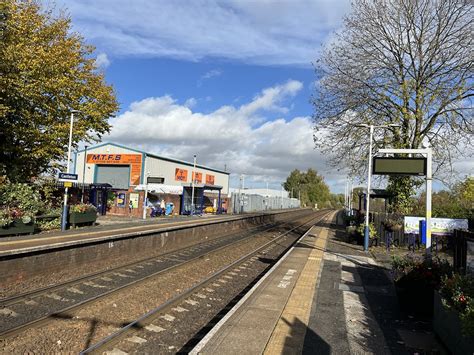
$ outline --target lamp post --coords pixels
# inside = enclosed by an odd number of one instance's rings
[[[367,189],[366,200],[366,214],[365,218],[364,239],[364,251],[368,252],[370,228],[369,227],[369,218],[370,198],[371,180],[372,158],[372,147],[373,133],[375,128],[382,128],[397,127],[401,126],[397,124],[379,125],[358,124],[357,127],[369,128],[369,144],[368,167]]]
[[[86,144],[84,152],[83,166],[82,183],[81,204],[82,203],[84,203],[84,199],[85,187],[84,188],[85,180],[86,164],[87,150],[88,146]]]
[[[81,111],[75,110],[71,110],[70,124],[69,141],[68,147],[67,168],[67,173],[70,173],[70,161],[71,155],[72,139],[73,127],[74,117],[74,113],[81,113]],[[64,231],[66,230],[67,222],[67,214],[68,210],[67,208],[68,192],[68,188],[67,186],[65,187],[64,198],[61,226],[61,230]]]
[[[192,177],[192,187],[191,204],[191,215],[194,215],[194,191],[195,179],[196,161],[196,155],[195,153],[193,157],[194,159]]]

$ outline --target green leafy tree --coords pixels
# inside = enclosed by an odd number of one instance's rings
[[[323,177],[317,174],[317,171],[309,168],[307,172],[301,172],[297,169],[292,171],[283,185],[284,189],[291,193],[293,190],[293,196],[300,196],[302,205],[313,205],[317,203],[320,207],[326,206],[330,204],[331,196],[329,188],[325,182]]]
[[[462,155],[471,144],[474,131],[474,122],[472,118],[473,76],[474,63],[472,59],[473,48],[472,31],[473,6],[471,1],[464,0],[354,0],[351,12],[345,19],[343,28],[325,49],[316,64],[318,83],[313,99],[315,128],[315,145],[332,156],[332,164],[351,168],[353,175],[365,176],[368,147],[368,129],[355,127],[360,124],[388,125],[395,124],[400,126],[374,130],[375,148],[421,148],[424,142],[429,142],[433,149],[436,167],[449,172],[451,157]],[[413,180],[407,177],[391,178],[392,191],[399,197],[395,202],[399,211],[407,210],[410,196],[414,190]]]
[[[0,5],[0,175],[6,175],[12,182],[29,180],[58,165],[59,161],[64,160],[67,150],[69,135],[69,122],[71,109],[83,112],[74,124],[73,141],[75,147],[79,141],[95,141],[110,129],[108,119],[119,109],[112,87],[105,83],[103,74],[97,68],[93,54],[94,48],[85,44],[81,36],[71,30],[71,20],[65,13],[55,17],[52,10],[42,10],[40,4],[35,1],[4,0]]]

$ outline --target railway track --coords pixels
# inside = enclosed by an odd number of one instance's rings
[[[3,318],[0,324],[0,338],[5,339],[19,334],[26,329],[44,324],[58,318],[67,313],[78,310],[83,307],[125,289],[130,288],[151,278],[226,248],[228,248],[251,239],[260,233],[267,233],[272,230],[282,227],[283,223],[262,226],[243,232],[236,233],[186,248],[148,259],[100,272],[95,273],[66,282],[16,296],[7,298],[0,301],[0,314]]]
[[[200,282],[182,292],[106,337],[81,352],[81,354],[96,354],[110,351],[114,353],[164,353],[187,352],[206,332],[215,323],[241,298],[250,287],[262,277],[265,273],[299,238],[306,231],[305,226],[312,225],[324,219],[331,212],[323,212],[290,229],[256,249],[217,271]],[[178,337],[178,330],[182,330],[188,323],[196,323],[195,329],[191,330],[194,335],[189,339],[181,341],[182,345],[176,346],[158,347],[164,344],[171,344],[169,337]],[[237,287],[236,295],[226,296],[231,298],[230,302],[219,294],[219,290],[232,288],[232,280],[237,280],[245,285],[242,290]],[[164,332],[176,318],[181,318],[182,326],[174,325],[172,332]],[[265,264],[262,271],[252,275],[252,271],[259,271],[255,265],[258,261]],[[220,307],[209,303],[221,304],[221,309],[216,313],[215,308]],[[203,315],[208,313],[207,318]]]

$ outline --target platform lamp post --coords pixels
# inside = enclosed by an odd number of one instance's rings
[[[193,215],[194,215],[194,206],[195,208],[194,201],[194,193],[195,179],[196,161],[196,155],[195,153],[193,157],[194,159],[193,164],[192,181],[192,187],[191,204],[191,210],[190,214]]]
[[[373,133],[375,128],[383,128],[398,127],[401,125],[397,124],[379,125],[357,124],[356,127],[369,128],[369,143],[368,166],[368,170],[366,202],[366,214],[365,218],[364,239],[364,251],[368,252],[370,231],[369,226],[369,216],[370,200],[371,180],[372,158],[372,149]]]
[[[67,173],[70,173],[70,161],[71,157],[72,137],[73,129],[74,117],[74,113],[81,113],[81,111],[77,110],[71,110],[70,124],[69,141],[68,147],[67,168]],[[61,230],[64,231],[66,230],[67,222],[68,206],[67,208],[68,194],[68,188],[66,185],[64,193],[64,198],[62,215],[61,226]]]
[[[86,164],[87,150],[88,146],[86,144],[84,151],[83,167],[82,182],[82,188],[81,199],[81,203],[84,203],[85,184],[85,180]]]

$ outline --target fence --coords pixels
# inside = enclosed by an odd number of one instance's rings
[[[456,271],[464,274],[467,273],[474,274],[474,233],[460,230],[455,230],[454,237],[453,265]]]
[[[253,212],[278,209],[299,208],[300,206],[300,200],[293,198],[289,198],[269,196],[269,197],[254,194],[232,193],[231,196],[231,204],[233,213],[240,213]]]
[[[403,228],[391,232],[391,235],[389,235],[384,225],[384,222],[389,219],[395,219],[401,217],[393,214],[379,213],[370,213],[370,220],[374,225],[376,229],[378,238],[379,241],[385,244],[388,242],[387,238],[390,237],[393,244],[400,246],[404,246],[409,244],[409,237],[404,234]]]

